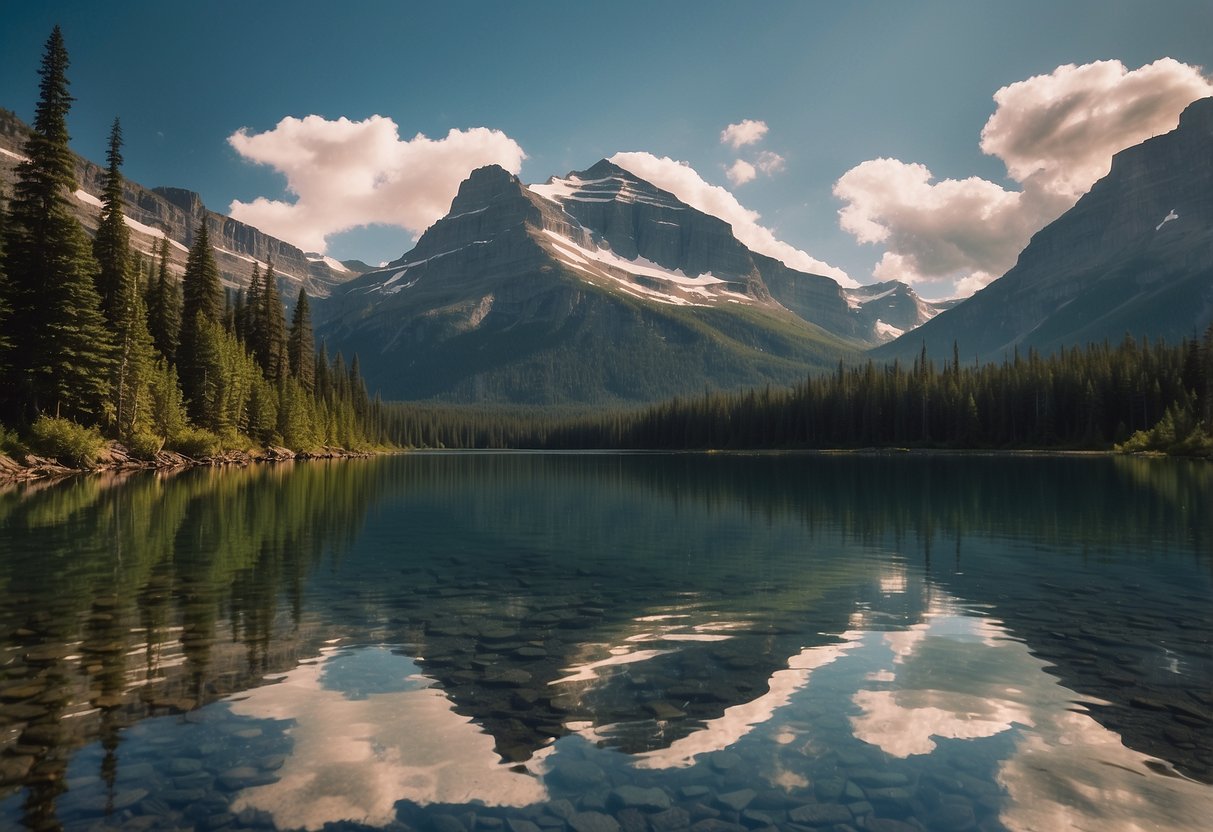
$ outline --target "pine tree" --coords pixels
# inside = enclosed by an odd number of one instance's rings
[[[301,288],[294,309],[288,342],[288,354],[292,376],[309,396],[313,394],[315,387],[315,350],[307,292]]]
[[[258,340],[258,358],[266,379],[276,384],[284,379],[289,373],[289,362],[287,356],[287,344],[284,308],[278,290],[272,260],[268,265],[264,275],[260,317],[261,331]]]
[[[255,262],[253,267],[245,303],[245,311],[241,336],[252,353],[257,354],[257,340],[262,329],[261,319],[262,311],[262,283],[260,265]]]
[[[154,382],[155,348],[147,326],[147,312],[139,281],[142,270],[139,259],[128,259],[127,280],[122,284],[120,316],[116,323],[115,336],[117,350],[113,400],[119,438],[126,440],[151,430],[152,424],[151,386]]]
[[[211,325],[218,327],[222,310],[222,291],[218,270],[211,251],[207,221],[203,216],[188,255],[182,283],[183,296],[182,321],[177,356],[178,373],[190,417],[200,424],[205,424],[207,403],[213,398],[211,390],[221,381],[210,376],[219,365],[218,344],[211,343],[214,335]]]
[[[171,362],[175,362],[181,325],[182,303],[180,289],[178,283],[170,274],[168,266],[169,256],[169,240],[165,237],[160,240],[157,253],[158,265],[157,272],[154,280],[149,280],[148,305],[148,327],[156,349]]]
[[[111,128],[107,153],[107,167],[104,178],[101,215],[97,233],[93,241],[93,252],[99,266],[96,283],[102,310],[110,327],[114,328],[123,316],[125,285],[128,279],[128,262],[131,256],[129,231],[123,215],[123,178],[120,170],[123,159],[121,154],[122,136],[119,118],[115,118]]]
[[[123,188],[120,121],[115,119],[110,133],[102,200],[101,221],[92,247],[98,264],[97,285],[102,310],[114,339],[116,350],[110,402],[118,437],[128,439],[149,427],[148,387],[153,364],[154,346],[147,328],[147,316],[143,294],[138,285],[143,266],[132,256],[129,231],[122,212]]]
[[[112,363],[110,334],[106,328],[93,278],[98,268],[83,230],[71,214],[66,195],[75,188],[74,167],[65,120],[72,101],[65,73],[69,60],[58,26],[47,41],[40,71],[40,95],[33,130],[23,149],[28,159],[18,166],[13,202],[5,236],[10,345],[7,355],[7,374],[0,384],[6,414],[20,422],[45,411],[87,420],[100,416],[104,407]]]

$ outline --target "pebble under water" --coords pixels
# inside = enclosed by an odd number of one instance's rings
[[[1177,461],[1100,458],[447,454],[70,481],[0,492],[0,828],[43,830],[411,829],[444,832],[742,832],[746,830],[1202,830],[1213,810],[1213,469]]]

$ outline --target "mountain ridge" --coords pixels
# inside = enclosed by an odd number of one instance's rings
[[[709,272],[705,252],[729,246],[730,227],[604,161],[578,174],[532,187],[495,165],[475,170],[460,186],[447,215],[429,227],[412,250],[386,267],[348,282],[318,314],[317,334],[336,348],[358,349],[366,377],[377,380],[388,396],[539,403],[651,400],[713,388],[794,382],[811,369],[824,369],[863,345],[801,319],[772,299],[748,250],[739,244]],[[595,216],[602,229],[585,225]]]
[[[354,266],[317,255],[309,256],[297,247],[223,214],[207,209],[199,194],[188,189],[164,186],[149,188],[126,178],[124,182],[124,211],[134,247],[145,255],[152,254],[161,236],[169,238],[170,269],[180,275],[200,220],[206,217],[214,255],[224,286],[233,289],[247,286],[254,260],[264,266],[272,260],[281,282],[296,288],[305,288],[312,297],[326,297],[335,287],[358,274]],[[78,186],[71,203],[74,213],[91,235],[99,223],[101,195],[105,171],[103,167],[74,153]],[[15,182],[16,168],[23,159],[22,148],[32,129],[10,111],[0,108],[0,184],[9,187]]]
[[[1213,318],[1213,97],[1193,102],[1182,114],[1177,128],[1116,153],[1109,171],[1072,208],[1034,235],[1012,269],[973,296],[897,340],[870,352],[875,359],[908,358],[925,349],[936,357],[951,355],[953,343],[968,359],[1001,360],[1020,347],[1051,351],[1091,342],[1118,341],[1126,334],[1176,341],[1203,332]]]

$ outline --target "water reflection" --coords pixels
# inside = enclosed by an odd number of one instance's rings
[[[394,650],[381,646],[353,649],[325,648],[318,661],[306,663],[282,676],[274,684],[252,690],[231,702],[232,713],[253,718],[289,721],[293,747],[274,783],[244,789],[233,802],[231,811],[260,810],[270,813],[278,827],[320,829],[326,822],[348,820],[380,827],[394,820],[396,802],[406,799],[418,805],[471,803],[474,799],[488,806],[522,806],[541,801],[546,793],[540,781],[511,771],[493,750],[494,740],[468,718],[457,715],[441,689],[422,676],[416,663]]]
[[[663,815],[664,829],[708,819],[754,827],[916,820],[929,829],[1182,827],[1208,814],[1213,772],[1210,467],[1142,460],[1042,459],[437,455],[66,484],[0,493],[0,826],[73,825],[318,828],[329,821],[406,825],[498,829],[508,820],[564,829],[573,814],[606,814],[622,823]]]

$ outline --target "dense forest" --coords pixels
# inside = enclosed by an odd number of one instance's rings
[[[341,354],[332,359],[313,343],[308,295],[300,289],[289,326],[273,264],[254,264],[248,292],[224,290],[213,257],[205,218],[199,223],[182,277],[170,273],[167,238],[149,261],[133,250],[122,208],[122,131],[116,118],[109,136],[100,223],[92,242],[70,211],[70,195],[77,188],[66,120],[72,101],[67,77],[68,55],[58,26],[47,41],[40,70],[40,98],[10,201],[0,201],[0,424],[21,433],[3,432],[4,447],[24,446],[85,465],[101,446],[102,434],[122,441],[136,456],[148,458],[164,447],[195,457],[256,443],[286,445],[299,451],[323,446],[358,447],[379,441],[372,429],[378,404],[369,399],[354,356],[348,368]]]
[[[386,405],[382,416],[384,433],[393,442],[412,447],[662,449],[857,448],[866,447],[1042,448],[1160,450],[1207,453],[1213,445],[1208,434],[1213,421],[1213,329],[1202,338],[1171,346],[1126,338],[1120,345],[1092,345],[1047,356],[1031,351],[1022,356],[1017,353],[1001,364],[962,366],[957,355],[940,367],[924,353],[909,366],[867,364],[808,379],[797,387],[735,393],[705,393],[702,397],[674,400],[639,410],[556,415],[527,410],[503,411],[396,404]]]

